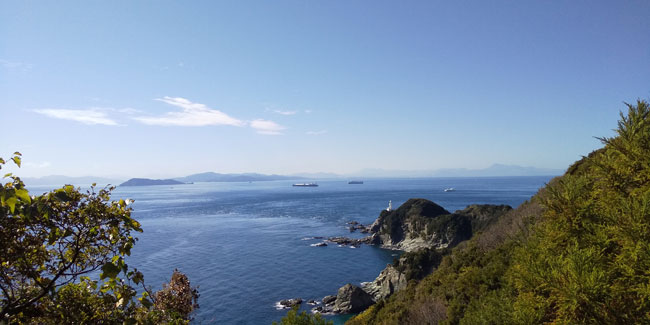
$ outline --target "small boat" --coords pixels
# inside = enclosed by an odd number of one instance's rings
[[[320,186],[316,183],[297,183],[292,185],[292,186],[297,187],[316,187]]]
[[[451,192],[456,191],[456,189],[452,187],[444,189],[444,192]]]
[[[364,184],[364,182],[362,181],[349,181],[348,184]]]

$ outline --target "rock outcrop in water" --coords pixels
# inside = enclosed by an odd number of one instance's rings
[[[303,300],[300,298],[294,298],[292,299],[285,299],[280,301],[276,303],[277,308],[280,309],[288,309],[292,308],[296,306],[300,306],[302,304]]]
[[[362,289],[351,284],[347,284],[338,290],[337,296],[335,301],[334,310],[335,313],[356,313],[364,310],[375,303],[371,295],[370,295]]]
[[[432,248],[427,248],[417,251],[404,253],[400,258],[395,260],[392,264],[388,264],[386,268],[380,272],[379,276],[372,282],[363,283],[362,288],[374,297],[375,301],[386,298],[396,292],[405,288],[410,280],[420,280],[437,268],[447,250],[440,250]]]
[[[362,287],[366,292],[372,296],[374,301],[378,301],[381,299],[386,298],[395,292],[400,290],[406,287],[408,283],[404,274],[396,269],[392,264],[388,264],[385,269],[381,271],[378,277],[374,281],[370,282],[362,283]]]
[[[327,240],[334,243],[341,245],[359,246],[362,244],[371,244],[372,242],[372,238],[370,237],[366,237],[359,239],[354,239],[346,237],[329,237]]]

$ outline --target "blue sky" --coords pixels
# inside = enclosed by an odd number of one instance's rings
[[[278,173],[319,172],[351,173],[364,168],[419,170],[443,168],[482,168],[497,163],[561,169],[601,145],[594,137],[611,135],[623,103],[650,97],[650,1],[304,1],[58,1],[54,2],[4,1],[0,3],[0,156],[6,157],[17,149],[25,155],[21,176],[63,174],[71,176],[170,177],[205,171]]]

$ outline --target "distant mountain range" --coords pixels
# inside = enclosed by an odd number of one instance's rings
[[[289,175],[271,175],[252,173],[225,174],[210,172],[200,173],[182,177],[178,177],[165,180],[139,179],[132,179],[135,183],[144,184],[147,180],[154,181],[167,181],[171,180],[179,182],[173,184],[200,182],[242,182],[288,180],[342,178],[354,179],[367,178],[404,178],[427,177],[488,177],[511,176],[549,176],[562,175],[565,170],[499,164],[495,164],[487,168],[481,169],[451,168],[432,170],[422,170],[418,171],[406,170],[365,169],[355,173],[347,174],[321,173],[301,173]],[[122,180],[110,178],[89,176],[81,177],[71,177],[59,175],[54,175],[37,178],[26,177],[21,179],[29,186],[45,185],[58,186],[69,184],[80,186],[95,183],[99,185],[114,184],[120,184]]]
[[[436,176],[453,177],[472,177],[495,176],[558,176],[564,174],[565,170],[561,169],[554,169],[531,167],[513,165],[497,164],[493,164],[492,166],[482,169],[441,169],[436,171]]]
[[[297,173],[289,175],[295,178],[299,178],[320,179],[325,179],[342,178],[346,178],[347,176],[345,175],[332,173],[320,172],[313,172],[311,173]]]
[[[187,184],[173,179],[157,179],[137,178],[132,178],[118,186],[140,186],[163,185],[170,185]]]
[[[211,172],[206,172],[187,176],[174,178],[175,180],[186,183],[191,182],[237,182],[260,181],[290,180],[300,179],[304,178],[297,176],[271,175],[267,175],[255,173],[231,174],[223,174]]]
[[[452,168],[414,171],[410,170],[396,170],[374,169],[365,169],[352,175],[359,177],[373,177],[377,178],[386,177],[477,177],[489,177],[512,176],[554,176],[563,174],[565,170],[559,169],[553,169],[500,164],[495,164],[491,166],[483,169]]]

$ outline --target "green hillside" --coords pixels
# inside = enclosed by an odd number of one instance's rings
[[[380,302],[348,322],[352,324],[402,324],[406,323],[483,324],[595,323],[600,324],[650,323],[650,109],[647,101],[637,101],[635,105],[627,104],[627,112],[621,114],[615,137],[600,139],[605,146],[570,166],[566,174],[553,180],[526,203],[504,215],[480,234],[454,248],[442,261],[436,270],[419,282],[412,280],[407,288]]]

